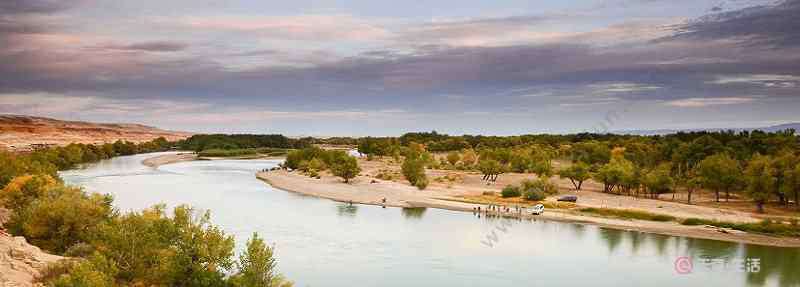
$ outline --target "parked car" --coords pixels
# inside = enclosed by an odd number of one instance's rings
[[[566,195],[561,197],[556,201],[571,202],[577,202],[578,197],[575,195]]]
[[[544,205],[542,204],[536,204],[532,209],[532,215],[541,215],[544,211]]]

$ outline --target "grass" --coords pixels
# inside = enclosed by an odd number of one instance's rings
[[[701,219],[697,218],[688,218],[681,221],[681,224],[694,226],[699,225],[708,225],[723,228],[733,229],[750,233],[756,233],[770,235],[774,235],[796,237],[800,237],[800,227],[795,220],[789,224],[773,220],[767,219],[759,223],[737,223],[721,221]]]
[[[529,207],[538,204],[543,204],[545,208],[556,209],[568,209],[576,207],[576,204],[569,202],[550,202],[542,201],[538,202],[525,200],[519,197],[511,198],[503,198],[493,192],[486,192],[482,195],[470,196],[463,196],[459,198],[439,198],[437,199],[458,202],[476,204],[495,204],[512,206],[516,205]]]
[[[199,156],[208,157],[234,157],[263,155],[270,156],[282,156],[288,153],[288,149],[276,148],[248,148],[246,149],[214,149],[204,150],[198,153]]]
[[[652,221],[663,222],[676,221],[677,218],[669,215],[657,214],[652,213],[648,212],[624,209],[598,208],[594,208],[590,207],[577,210],[583,213],[589,213],[606,217],[609,217],[625,219],[631,219]]]

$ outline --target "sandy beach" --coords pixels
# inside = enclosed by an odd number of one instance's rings
[[[157,156],[145,159],[141,163],[146,166],[155,168],[161,165],[165,165],[167,164],[179,162],[197,160],[197,155],[193,153],[187,153],[170,154]]]

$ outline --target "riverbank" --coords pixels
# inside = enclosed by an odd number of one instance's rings
[[[148,158],[142,161],[142,164],[146,166],[155,168],[159,166],[179,162],[197,160],[198,158],[196,154],[187,152],[187,153],[168,154],[156,156],[154,157]]]
[[[384,205],[383,199],[386,199],[385,205],[391,207],[425,207],[467,212],[471,212],[478,207],[485,209],[485,205],[466,202],[460,197],[471,192],[459,188],[438,186],[431,186],[425,190],[419,190],[409,185],[398,182],[379,180],[366,176],[360,176],[347,185],[334,176],[325,175],[318,179],[282,170],[257,173],[257,177],[274,187],[291,192],[343,202],[374,205]],[[800,239],[796,238],[770,236],[704,226],[688,226],[673,222],[660,222],[637,220],[630,220],[600,217],[578,212],[574,209],[548,209],[543,215],[535,216],[510,212],[496,215],[527,219],[536,218],[566,222],[591,224],[612,229],[646,232],[667,235],[781,247],[800,247]],[[700,214],[692,214],[692,217],[704,217]],[[551,198],[547,201],[555,201]]]

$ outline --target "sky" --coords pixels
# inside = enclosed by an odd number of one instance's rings
[[[143,123],[169,129],[206,133],[280,133],[293,136],[380,136],[432,130],[452,134],[512,135],[516,134],[594,132],[653,129],[744,128],[800,121],[800,1],[716,0],[467,1],[461,0],[430,1],[318,0],[271,1],[173,0],[3,0],[0,4],[0,114],[25,114],[72,120]]]

